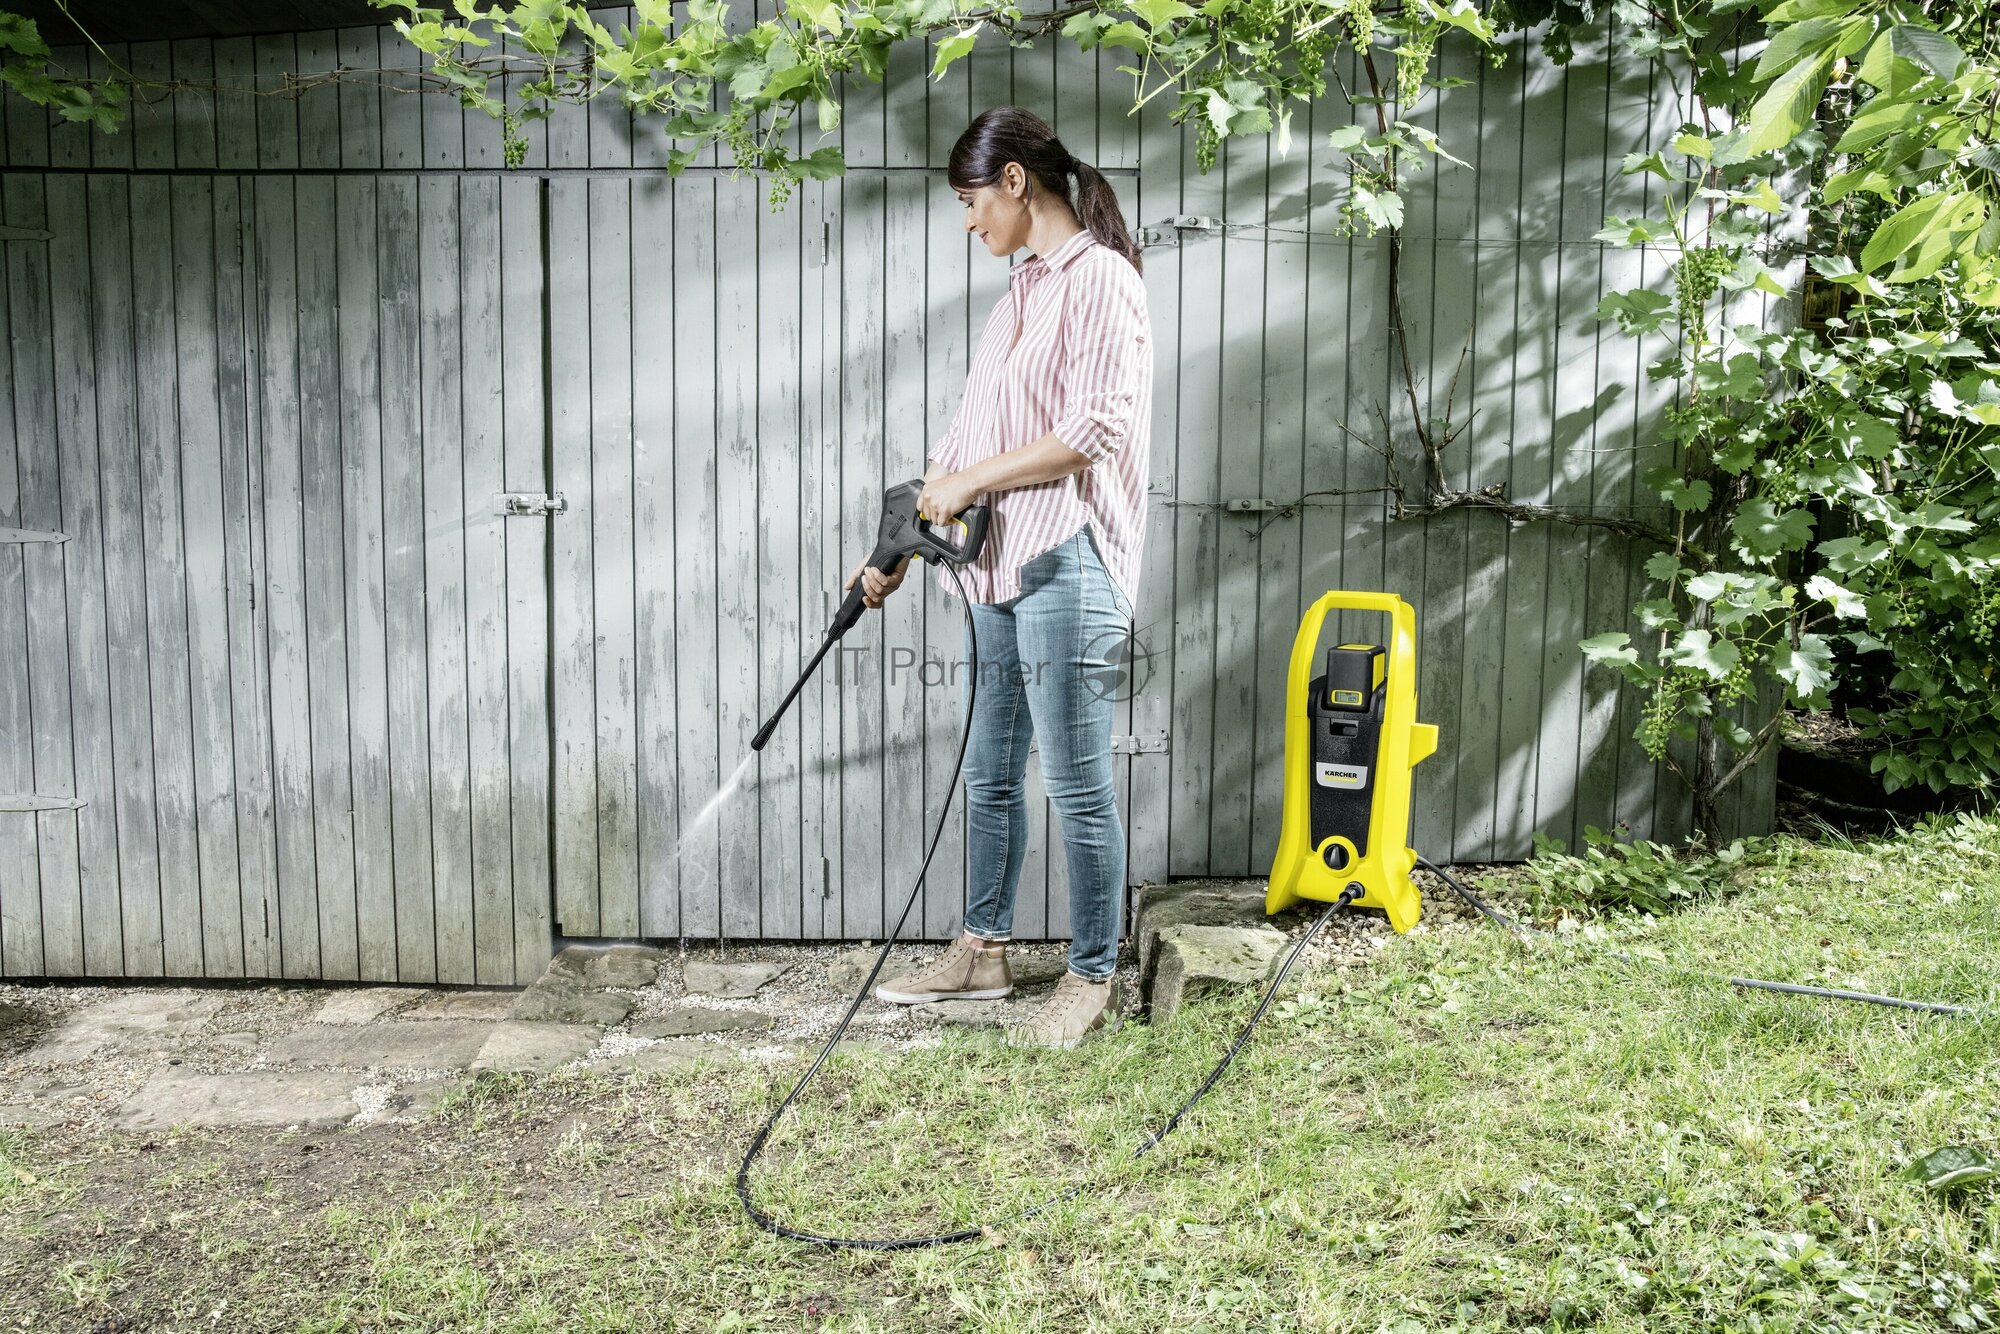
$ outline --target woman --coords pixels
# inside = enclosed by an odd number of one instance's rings
[[[1014,989],[1006,952],[1028,830],[1024,772],[1030,737],[1039,737],[1045,788],[1059,814],[1067,859],[1073,939],[1066,972],[1049,1001],[1008,1035],[1011,1042],[1068,1047],[1118,1022],[1115,967],[1124,898],[1125,842],[1115,798],[1110,749],[1114,699],[1102,688],[1109,650],[1130,627],[1140,563],[1148,469],[1152,354],[1140,258],[1107,179],[1069,154],[1043,119],[1008,105],[982,113],[954,144],[947,178],[967,210],[966,227],[996,256],[1034,252],[1012,269],[1010,294],[989,315],[956,417],[928,460],[920,508],[925,516],[950,516],[984,497],[994,510],[982,557],[962,570],[981,662],[964,770],[968,798],[970,883],[962,934],[929,967],[878,986],[876,999],[895,1004],[1005,997]],[[907,559],[892,572],[857,568],[867,607],[879,607],[906,577]],[[938,570],[941,588],[957,592],[947,570]]]

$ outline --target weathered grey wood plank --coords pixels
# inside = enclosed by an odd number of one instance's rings
[[[1473,324],[1470,305],[1480,251],[1458,239],[1476,234],[1479,184],[1474,172],[1431,157],[1412,199],[1418,235],[1407,246],[1422,257],[1411,273],[1413,357],[1424,379],[1421,402],[1429,421],[1459,421],[1469,409]],[[1469,652],[1465,596],[1474,526],[1491,517],[1463,512],[1423,525],[1424,561],[1419,600],[1419,718],[1455,734],[1463,676],[1461,664]],[[1484,61],[1469,41],[1447,40],[1440,48],[1440,72],[1473,81],[1469,87],[1436,91],[1407,116],[1472,153],[1478,150],[1479,77]],[[1423,763],[1413,772],[1413,841],[1428,856],[1455,856],[1458,786],[1450,755]],[[1469,486],[1474,458],[1470,427],[1449,450],[1446,473],[1455,486]]]
[[[155,811],[161,839],[161,903],[166,971],[171,977],[202,975],[201,888],[194,785],[195,743],[192,712],[182,453],[175,391],[179,365],[175,328],[174,257],[170,222],[170,209],[167,182],[160,177],[136,177],[107,201],[114,207],[128,199],[134,221],[131,240],[135,316],[131,331],[136,356],[137,418],[142,487],[140,499],[147,554],[146,586],[152,741],[157,794]]]
[[[159,848],[148,668],[146,537],[143,508],[143,464],[138,442],[131,257],[132,212],[125,180],[102,176],[87,182],[89,225],[88,303],[95,336],[92,369],[98,388],[96,488],[103,515],[103,582],[114,767],[97,800],[115,815],[120,919],[125,939],[125,971],[136,976],[164,976]],[[198,366],[199,351],[189,348],[189,360]],[[218,957],[216,967],[225,969],[230,961]]]
[[[680,375],[704,378],[695,360],[676,356],[674,246],[680,185],[663,178],[634,180],[631,189],[632,236],[631,278],[633,531],[640,547],[634,570],[635,706],[635,777],[640,934],[656,937],[680,936],[680,871],[675,854],[682,804],[677,760],[679,671],[675,638],[681,612],[676,593],[680,582],[675,405]]]
[[[300,166],[298,107],[293,97],[282,95],[289,74],[298,68],[297,36],[287,33],[254,37],[256,87],[261,95],[256,100],[255,114],[256,136],[256,165],[265,170],[283,170]]]
[[[912,569],[924,610],[922,653],[926,664],[938,663],[938,682],[925,686],[925,846],[940,811],[951,808],[928,874],[922,923],[912,922],[908,933],[947,938],[962,925],[966,894],[967,816],[954,771],[965,718],[965,607],[958,597],[941,592],[929,567],[916,566]],[[923,177],[927,252],[923,432],[926,448],[917,470],[928,469],[931,451],[942,442],[964,395],[974,327],[967,297],[969,264],[994,262],[983,250],[975,257],[965,225],[965,211],[942,171]],[[959,61],[927,88],[929,162],[947,162],[951,145],[970,121],[971,72],[965,61]]]
[[[49,164],[57,167],[75,168],[90,166],[104,136],[95,136],[84,122],[72,121],[49,112]],[[102,77],[109,73],[109,66],[102,54],[92,48],[55,48],[55,58],[66,69],[86,69],[93,77]],[[101,146],[108,158],[130,164],[131,139],[123,136],[118,144]],[[125,44],[113,44],[107,48],[121,64],[128,58]]]
[[[798,201],[805,230],[801,259],[800,438],[802,510],[800,524],[800,659],[816,651],[834,608],[841,578],[842,535],[832,526],[839,514],[838,434],[842,353],[838,343],[840,291],[834,233],[839,184],[806,184]],[[839,800],[838,705],[834,671],[823,665],[796,702],[801,761],[802,937],[823,938],[838,927],[838,906],[833,897],[833,869]]]
[[[85,969],[99,976],[161,972],[157,905],[153,907],[151,932],[126,932],[118,890],[118,841],[110,652],[106,638],[106,528],[100,471],[100,393],[109,395],[130,439],[130,405],[134,400],[130,352],[109,366],[98,365],[90,288],[93,243],[83,211],[87,194],[63,181],[50,197],[50,304],[56,356],[56,425],[63,528],[70,539],[55,553],[65,605],[57,619],[29,623],[49,634],[68,632],[68,749],[74,765],[74,794],[86,802],[65,824],[75,829]],[[117,272],[121,279],[131,253],[119,250]],[[107,181],[119,197],[122,211],[123,182]],[[130,326],[115,331],[130,337]]]
[[[240,976],[242,967],[241,869],[234,752],[236,725],[230,675],[230,594],[226,538],[229,528],[225,494],[217,343],[222,324],[217,307],[215,186],[209,178],[176,178],[169,183],[176,281],[176,355],[179,363],[178,424],[183,463],[182,497],[185,519],[196,832],[199,867],[202,976]],[[146,735],[143,715],[119,730],[134,741]],[[127,956],[134,952],[128,911]],[[157,916],[156,898],[146,911]]]
[[[294,179],[279,174],[254,181],[258,318],[261,489],[266,560],[261,602],[267,606],[274,792],[279,854],[277,919],[284,977],[317,977],[321,961],[315,852],[307,592],[300,440],[297,244]],[[156,692],[162,656],[155,653]]]
[[[1161,229],[1162,244],[1150,244],[1142,251],[1154,354],[1148,507],[1134,629],[1136,689],[1127,720],[1135,735],[1169,734],[1173,723],[1175,526],[1176,512],[1172,505],[1179,423],[1179,368],[1181,364],[1181,282],[1185,264],[1175,233]],[[1169,750],[1144,752],[1131,757],[1128,815],[1128,881],[1134,884],[1156,883],[1167,878],[1171,776],[1176,739],[1169,736]],[[1140,226],[1151,227],[1180,212],[1180,175],[1183,131],[1157,116],[1136,125],[1135,159],[1141,174],[1132,187],[1128,208]]]
[[[374,76],[357,76],[338,85],[340,164],[349,169],[381,167],[383,160],[383,101],[386,95]],[[357,27],[339,30],[335,40],[340,63],[356,71],[375,69],[381,63],[377,29]]]
[[[313,81],[301,86],[296,96],[300,166],[307,168],[337,168],[343,166],[342,139],[343,134],[341,90],[337,84],[317,80],[342,64],[339,35],[330,29],[298,33],[295,71],[304,80]]]
[[[119,164],[154,170],[169,169],[176,165],[176,112],[170,101],[160,103],[131,105],[127,130],[118,135],[92,134],[93,139],[101,144],[124,138],[130,157]],[[127,68],[140,80],[164,83],[173,78],[173,53],[169,42],[157,41],[131,44],[127,52]]]
[[[1514,300],[1519,273],[1513,240],[1523,187],[1520,171],[1519,60],[1511,59],[1497,70],[1481,66],[1475,106],[1449,120],[1453,137],[1444,146],[1472,164],[1475,207],[1464,248],[1472,269],[1466,304],[1470,337],[1462,381],[1467,391],[1454,407],[1453,418],[1470,423],[1462,438],[1465,486],[1480,487],[1506,481],[1513,436],[1510,384],[1515,340]],[[1489,516],[1471,515],[1464,551],[1464,628],[1460,646],[1457,714],[1447,718],[1419,710],[1441,726],[1439,757],[1427,763],[1449,765],[1454,779],[1454,857],[1487,861],[1501,856],[1498,826],[1500,752],[1497,726],[1501,701],[1509,524]]]
[[[719,769],[716,597],[723,572],[717,558],[716,508],[719,426],[715,367],[696,361],[675,375],[673,403],[675,588],[674,649],[677,662],[675,723],[679,783],[676,831],[681,935],[711,939],[721,932],[718,824],[698,820],[727,771]],[[673,323],[677,344],[684,338],[712,341],[718,310],[715,180],[689,177],[675,186],[673,209]]]
[[[756,209],[756,398],[755,419],[759,480],[759,512],[776,520],[759,524],[755,566],[757,573],[757,722],[784,697],[803,662],[800,647],[810,640],[816,648],[820,627],[802,624],[800,446],[802,224],[809,211],[795,197],[782,212],[767,209],[760,189],[751,200]],[[762,852],[759,876],[761,938],[793,939],[801,936],[804,858],[801,843],[801,720],[796,713],[786,718],[763,751],[757,768],[756,815]]]
[[[1222,336],[1224,298],[1221,237],[1190,232],[1181,234],[1181,264],[1178,437],[1173,457],[1177,507],[1174,520],[1173,713],[1168,875],[1202,875],[1219,864],[1211,858],[1212,807],[1210,790],[1216,733],[1217,592],[1222,554],[1220,525],[1224,341]],[[1222,164],[1205,176],[1197,172],[1192,135],[1181,142],[1181,209],[1189,214],[1225,217]]]
[[[420,412],[419,366],[428,340],[420,330],[420,248],[408,243],[418,232],[418,182],[410,177],[384,177],[376,183],[376,269],[381,315],[381,426],[388,725],[396,910],[397,979],[408,983],[439,980],[436,870],[431,809],[432,763],[429,741],[425,475],[426,424]]]
[[[761,491],[757,458],[756,304],[759,264],[754,244],[764,188],[749,177],[716,183],[716,236],[739,241],[718,247],[715,334],[717,390],[714,448],[717,454],[716,563],[717,672],[715,698],[719,764],[726,775],[751,754],[750,742],[759,726],[757,549],[767,509]],[[751,938],[761,929],[760,851],[756,801],[742,790],[718,811],[721,935]],[[745,775],[746,789],[758,776],[754,763]]]
[[[174,142],[173,163],[182,168],[214,168],[217,164],[218,95],[213,86],[218,82],[213,41],[204,37],[173,41],[171,49],[171,66],[174,78],[190,86],[176,94],[170,113]]]
[[[550,825],[550,749],[547,563],[550,521],[506,521],[500,529],[506,543],[509,761],[515,984],[526,985],[540,975],[553,950]],[[500,183],[500,257],[502,316],[502,428],[508,489],[547,491],[544,304],[546,295],[542,243],[547,183],[513,177]]]
[[[500,180],[470,177],[460,183],[459,276],[462,306],[463,499],[465,515],[466,723],[470,805],[473,981],[488,985],[511,985],[516,977],[513,873],[508,843],[512,809],[509,764],[506,521],[495,510],[494,497],[505,489],[502,302]]]
[[[892,280],[885,267],[887,182],[879,173],[850,173],[841,182],[843,264],[841,348],[844,354],[840,424],[841,503],[837,530],[842,581],[865,556],[879,516],[885,480],[882,446],[884,428],[885,294]],[[888,931],[887,898],[894,890],[885,883],[883,751],[887,721],[884,617],[868,611],[837,647],[841,774],[840,867],[840,935],[878,940]],[[849,80],[842,143],[850,163],[882,163],[885,143],[883,88]]]
[[[269,684],[269,599],[257,597],[266,570],[262,498],[261,409],[256,387],[262,368],[257,333],[260,307],[256,286],[255,183],[245,178],[221,178],[216,185],[217,358],[224,510],[230,527],[225,539],[230,617],[230,673],[235,719],[236,811],[241,851],[241,897],[236,909],[243,941],[242,975],[272,978],[280,973],[278,896],[280,882]]]
[[[431,127],[425,108],[437,95],[422,91],[421,71],[426,57],[390,27],[376,28],[379,64],[383,71],[381,97],[381,166],[392,169],[417,168],[426,164],[425,136]]]
[[[1522,525],[1510,532],[1499,718],[1500,758],[1496,838],[1501,856],[1523,856],[1541,822],[1537,783],[1539,750],[1546,708],[1540,669],[1546,643],[1544,590],[1547,584],[1552,536],[1545,525]],[[1508,492],[1517,501],[1542,502],[1550,491],[1555,349],[1551,332],[1557,320],[1555,273],[1529,260],[1524,246],[1516,251],[1518,274],[1513,320],[1517,333],[1510,375],[1512,426]],[[1561,181],[1560,136],[1532,133],[1533,126],[1562,123],[1562,73],[1533,58],[1519,35],[1506,40],[1521,47],[1507,62],[1518,67],[1522,182]],[[1562,190],[1523,188],[1516,240],[1557,240]]]
[[[216,142],[216,165],[231,169],[253,169],[259,166],[257,143],[257,107],[262,100],[254,95],[258,73],[256,49],[250,37],[218,39],[212,45],[215,80],[219,90],[213,100]]]
[[[927,688],[922,671],[929,569],[915,561],[904,587],[879,611],[886,645],[883,728],[883,887],[892,924],[915,882],[936,820],[925,791]],[[925,340],[929,291],[925,281],[927,175],[904,171],[887,181],[884,243],[887,271],[906,295],[884,299],[884,370],[883,485],[922,476],[929,441],[925,428]],[[891,58],[891,153],[905,165],[921,160],[924,142],[922,70]],[[902,931],[913,935],[922,930],[930,914],[928,884],[923,900],[913,907]],[[919,119],[908,120],[908,103],[915,103]]]
[[[359,979],[354,798],[351,763],[352,720],[349,705],[343,469],[340,428],[343,403],[338,346],[338,291],[334,260],[337,252],[335,179],[313,175],[296,181],[300,429],[299,457],[305,589],[305,649],[309,698],[313,847],[321,956],[318,977]]]
[[[599,905],[599,935],[628,937],[639,930],[640,889],[636,856],[641,818],[636,787],[635,566],[660,560],[651,535],[636,533],[634,519],[634,425],[632,403],[636,373],[632,335],[632,231],[629,181],[595,178],[589,186],[590,283],[589,468],[591,578],[587,611],[593,625],[590,684],[596,751],[597,864],[593,878]]]
[[[357,976],[374,982],[397,978],[397,888],[390,748],[389,649],[384,518],[385,486],[382,409],[383,347],[378,317],[377,181],[364,177],[346,177],[337,182],[335,212],[338,301],[337,348],[341,397],[338,412],[344,475],[345,621],[355,884]]]
[[[475,981],[467,679],[468,656],[466,548],[467,498],[464,487],[465,445],[462,406],[463,391],[459,181],[426,177],[419,182],[420,321],[423,349],[420,370],[422,393],[425,607],[434,860],[438,981],[466,983]]]
[[[51,175],[46,186],[48,244],[31,246],[45,262],[46,336],[54,389],[54,431],[20,461],[23,518],[32,526],[69,532],[70,542],[28,544],[25,557],[31,698],[33,707],[35,793],[90,801],[83,810],[38,812],[43,862],[43,924],[46,938],[76,952],[81,972],[102,976],[124,972],[115,854],[101,799],[107,733],[101,592],[78,587],[75,601],[69,595],[70,580],[88,580],[101,557],[101,541],[83,479],[95,480],[96,409],[87,301],[81,281],[89,269],[84,180],[74,176]]]
[[[592,489],[591,426],[591,336],[588,256],[579,248],[563,244],[551,250],[550,313],[553,488],[569,499],[572,509],[549,529],[554,548],[552,669],[554,674],[556,919],[565,935],[604,935],[597,882],[599,800],[594,689],[592,535],[599,516]],[[550,224],[553,237],[585,236],[590,225],[590,184],[582,181],[552,182]]]
[[[470,115],[451,96],[441,95],[431,83],[424,92],[414,95],[421,105],[423,145],[422,162],[428,168],[456,169],[465,166],[466,126]],[[420,58],[420,68],[426,71],[434,69],[434,58],[424,53]],[[389,29],[384,34],[393,36]]]
[[[629,167],[632,163],[632,116],[614,93],[605,93],[592,100],[587,109],[587,148],[589,165],[596,167]],[[615,7],[597,11],[592,17],[615,34],[622,28],[629,30],[633,21],[630,8]]]
[[[0,786],[11,792],[31,792],[34,785],[24,570],[25,543],[0,543]],[[0,977],[38,976],[43,973],[40,895],[41,881],[35,820],[16,814],[0,821],[0,912]],[[0,317],[6,323],[8,356],[0,368],[0,525],[22,527],[19,460],[27,449],[18,428],[14,357],[15,341],[33,327],[20,324],[11,291],[0,291]],[[28,177],[12,174],[0,180],[0,217],[10,226],[42,225],[42,205],[38,196],[30,215],[24,192]],[[15,260],[10,256],[0,263],[0,282],[10,287]],[[22,389],[32,395],[40,390],[29,384]]]
[[[1254,555],[1258,569],[1250,658],[1243,672],[1250,684],[1253,709],[1249,735],[1249,765],[1243,785],[1249,803],[1245,825],[1249,874],[1268,875],[1279,837],[1283,805],[1283,752],[1287,708],[1286,669],[1303,602],[1301,597],[1304,509],[1266,525],[1267,515],[1250,516],[1238,525],[1240,546]],[[1247,494],[1289,500],[1312,488],[1304,478],[1306,358],[1312,336],[1307,285],[1310,249],[1304,238],[1272,231],[1263,245],[1264,287],[1261,380],[1254,388],[1261,400],[1260,457]],[[1311,161],[1305,145],[1295,136],[1286,155],[1272,145],[1263,168],[1264,218],[1272,226],[1304,231],[1311,195]],[[1305,117],[1295,113],[1295,132],[1306,131]]]

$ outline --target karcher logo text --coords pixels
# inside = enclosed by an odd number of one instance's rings
[[[1315,765],[1317,781],[1319,785],[1342,789],[1353,790],[1364,788],[1367,783],[1369,767],[1320,762]]]

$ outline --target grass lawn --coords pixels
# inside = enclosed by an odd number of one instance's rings
[[[1004,1216],[1086,1178],[1102,1185],[979,1244],[891,1255],[809,1249],[764,1236],[738,1211],[731,1184],[740,1147],[796,1066],[658,1079],[486,1079],[422,1126],[290,1135],[190,1132],[148,1138],[9,1131],[0,1140],[0,1328],[85,1329],[115,1310],[142,1330],[1356,1330],[1923,1330],[2000,1328],[2000,1182],[1939,1196],[1898,1175],[1911,1159],[1947,1143],[2000,1152],[2000,1019],[1965,1020],[1753,993],[1592,955],[1597,937],[1688,966],[1982,1004],[2000,998],[2000,823],[1965,821],[1858,848],[1775,840],[1728,895],[1659,919],[1620,915],[1586,921],[1575,945],[1524,945],[1496,929],[1398,938],[1368,968],[1306,976],[1209,1100],[1157,1152],[1134,1164],[1129,1150],[1199,1079],[1251,1007],[1250,997],[1198,1007],[1158,1032],[1141,1025],[1068,1054],[1011,1052],[986,1035],[953,1031],[940,1047],[901,1055],[858,1049],[836,1057],[767,1158],[758,1198],[782,1218],[815,1230],[886,1236]]]

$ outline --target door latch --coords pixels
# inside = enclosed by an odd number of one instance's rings
[[[496,513],[509,516],[538,516],[563,513],[567,510],[567,502],[562,493],[499,493],[496,497]]]

